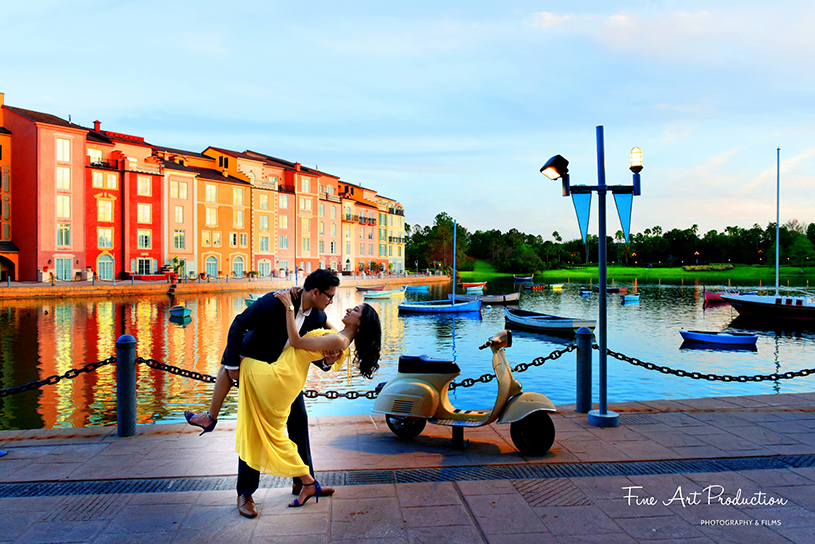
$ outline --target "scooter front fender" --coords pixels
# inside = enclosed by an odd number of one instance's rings
[[[373,413],[378,413],[417,417],[430,418],[435,414],[439,403],[439,393],[430,383],[417,379],[397,379],[388,382],[384,388],[379,393],[372,409]]]
[[[532,392],[526,392],[514,397],[509,400],[498,419],[498,423],[511,423],[522,419],[531,413],[537,411],[556,412],[555,405],[543,394]]]

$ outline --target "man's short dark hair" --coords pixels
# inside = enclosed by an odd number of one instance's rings
[[[326,269],[318,269],[308,275],[304,282],[303,287],[304,291],[310,291],[316,288],[321,291],[325,291],[332,287],[337,287],[340,283],[340,279],[334,271]]]

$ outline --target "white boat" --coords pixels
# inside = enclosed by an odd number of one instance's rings
[[[369,291],[363,292],[363,299],[387,299],[391,298],[404,297],[405,292],[404,288],[399,290],[377,291]]]
[[[806,322],[815,322],[815,295],[805,290],[786,290],[786,294],[780,293],[779,280],[779,271],[780,193],[780,147],[777,151],[777,179],[776,240],[776,281],[774,294],[722,294],[721,299],[731,304],[739,314],[765,320],[790,320]]]
[[[722,332],[700,331],[693,331],[679,330],[680,334],[685,341],[721,344],[754,345],[756,344],[758,336],[746,333]]]
[[[432,301],[404,303],[398,304],[398,309],[399,313],[449,313],[472,312],[480,312],[482,302],[479,300],[461,303],[455,303],[449,300],[437,300]]]
[[[596,320],[563,317],[517,309],[504,308],[506,321],[512,326],[543,332],[551,334],[564,333],[573,334],[575,330],[581,327],[587,327],[591,329],[596,328]]]

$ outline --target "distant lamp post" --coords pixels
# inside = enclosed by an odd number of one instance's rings
[[[568,197],[571,193],[584,241],[586,240],[591,193],[597,191],[599,203],[598,207],[599,301],[598,337],[599,343],[599,410],[591,410],[588,415],[588,422],[593,425],[603,427],[614,427],[619,425],[619,414],[607,410],[607,277],[606,194],[610,191],[614,196],[626,243],[629,237],[632,198],[641,194],[640,173],[642,169],[642,151],[637,146],[630,151],[630,169],[633,174],[633,186],[606,186],[605,173],[604,142],[603,126],[596,126],[598,186],[579,185],[570,187],[568,171],[569,161],[559,154],[550,158],[540,170],[549,179],[562,181],[562,195]]]
[[[699,252],[697,251],[694,252],[695,260],[695,264],[699,265],[698,264],[698,258]]]

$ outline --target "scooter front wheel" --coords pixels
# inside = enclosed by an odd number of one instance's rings
[[[526,416],[520,420],[510,424],[510,432],[513,443],[521,453],[531,455],[543,455],[550,449],[554,442],[555,436],[555,428],[553,423],[547,412],[541,411],[536,411]]]
[[[426,419],[422,418],[402,416],[398,416],[390,414],[386,414],[385,419],[390,430],[396,435],[401,438],[413,438],[421,434],[426,424]]]

